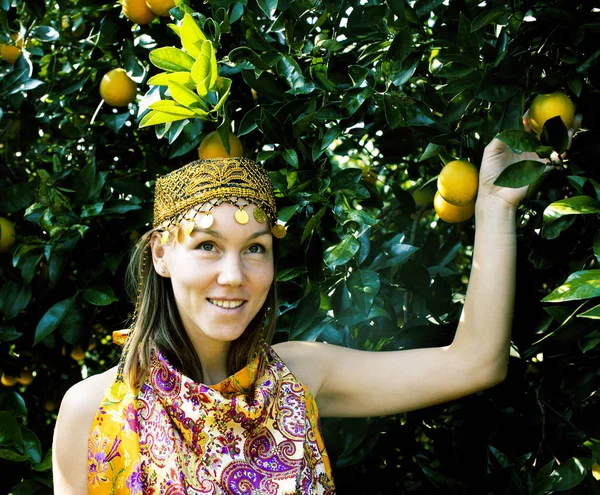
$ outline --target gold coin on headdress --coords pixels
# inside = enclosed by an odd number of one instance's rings
[[[210,228],[213,223],[214,219],[214,218],[211,213],[205,212],[207,213],[202,213],[197,217],[196,218],[196,223],[199,227],[203,229],[207,229]]]
[[[161,236],[161,245],[162,245],[166,244],[169,238],[169,233],[168,231],[164,231]]]
[[[249,217],[248,213],[244,210],[242,209],[238,209],[235,213],[235,218],[238,223],[243,225],[247,223],[249,221]]]
[[[280,239],[284,238],[287,232],[286,228],[283,225],[277,224],[273,226],[271,230],[273,235],[277,238]]]
[[[254,211],[253,215],[256,221],[260,223],[264,223],[266,221],[267,217],[265,211],[262,209],[257,207]]]

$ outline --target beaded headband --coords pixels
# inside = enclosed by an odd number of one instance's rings
[[[196,225],[205,229],[209,228],[214,220],[210,210],[224,203],[228,203],[238,207],[234,219],[241,224],[246,224],[249,220],[249,215],[244,209],[249,203],[256,206],[253,215],[257,222],[262,223],[268,220],[274,236],[281,239],[286,235],[286,228],[277,222],[277,213],[272,183],[266,171],[254,161],[240,157],[197,160],[186,165],[157,179],[155,189],[154,215],[153,228],[165,228],[160,242],[165,243],[169,236],[169,229],[174,226],[181,226],[188,236]]]

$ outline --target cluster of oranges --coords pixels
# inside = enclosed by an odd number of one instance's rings
[[[477,168],[470,162],[463,160],[454,160],[447,163],[442,169],[438,177],[437,184],[437,191],[433,200],[434,208],[439,217],[446,222],[451,223],[463,222],[469,219],[473,216],[475,207],[475,199],[477,195],[479,176]]]

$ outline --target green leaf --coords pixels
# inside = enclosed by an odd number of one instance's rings
[[[600,319],[600,305],[598,305],[584,312],[577,315],[577,317],[587,318],[594,319]]]
[[[593,214],[600,213],[600,204],[597,200],[585,195],[580,196],[576,196],[551,203],[544,211],[543,216],[545,222],[550,223],[564,215],[581,214]]]
[[[0,297],[5,320],[11,320],[15,318],[26,308],[30,301],[32,296],[32,287],[29,285],[25,285],[17,284],[11,281],[11,282],[4,283],[0,291]]]
[[[13,450],[3,449],[0,448],[0,459],[2,459],[13,462],[24,462],[28,459],[27,456],[14,452]]]
[[[33,431],[23,427],[22,426],[21,430],[23,442],[22,444],[24,453],[29,460],[33,463],[37,463],[41,462],[42,458],[42,452],[41,445],[40,441]]]
[[[188,108],[193,107],[199,107],[204,105],[200,97],[195,93],[184,86],[172,80],[168,82],[169,91],[175,101],[184,107]]]
[[[195,59],[197,59],[201,51],[202,43],[207,40],[201,29],[192,16],[188,13],[186,13],[180,27],[180,35],[183,47],[186,52]]]
[[[588,299],[600,296],[600,269],[594,270],[587,270],[575,272],[569,275],[566,281],[547,296],[542,299],[542,302],[561,302],[575,300]]]
[[[413,246],[401,242],[400,237],[402,236],[398,235],[392,239],[383,244],[380,249],[380,253],[376,256],[371,265],[370,268],[378,271],[382,269],[401,264],[411,256],[415,252],[420,248]]]
[[[472,33],[479,30],[484,27],[510,13],[510,11],[506,9],[500,9],[498,10],[490,10],[482,13],[475,17],[472,22],[471,27],[471,31]]]
[[[535,152],[536,148],[540,146],[540,142],[533,134],[518,130],[506,130],[496,135],[497,138],[511,148],[515,153],[530,152]]]
[[[405,60],[407,56],[411,53],[412,43],[410,28],[406,24],[399,31],[394,38],[386,54],[385,58],[398,64]]]
[[[358,251],[360,244],[358,240],[352,235],[348,235],[338,244],[328,249],[325,253],[325,262],[332,271],[337,266],[342,265],[351,260]]]
[[[594,254],[599,261],[600,261],[600,231],[596,232],[596,233],[594,237],[593,244],[593,250]]]
[[[319,57],[314,57],[311,64],[309,71],[314,83],[323,90],[332,92],[337,93],[340,91],[337,85],[328,78],[328,68],[327,64],[323,58]]]
[[[266,17],[272,18],[278,5],[278,0],[257,0],[257,2],[262,11],[268,16]]]
[[[298,160],[298,156],[295,150],[291,149],[286,149],[282,154],[283,157],[292,167],[297,168],[299,163]]]
[[[111,287],[104,282],[98,281],[83,290],[83,297],[92,304],[98,306],[106,306],[118,300]]]
[[[271,66],[260,57],[260,55],[250,48],[246,46],[242,46],[234,49],[229,53],[228,57],[229,61],[235,65],[238,65],[244,62],[247,62],[253,65],[256,69],[265,70],[270,70]]]
[[[22,444],[22,440],[21,429],[15,417],[7,411],[0,411],[0,446],[8,447]]]
[[[101,120],[105,123],[108,128],[116,134],[120,133],[119,132],[128,120],[130,116],[129,112],[118,114],[102,115]]]
[[[523,160],[510,165],[498,176],[494,183],[494,185],[512,188],[518,188],[532,184],[534,182],[543,175],[546,167],[545,163],[533,160]]]
[[[593,462],[591,459],[573,457],[563,462],[551,473],[549,478],[551,482],[550,488],[554,490],[561,491],[569,490],[580,484],[586,476],[587,472],[591,467]]]
[[[195,85],[194,81],[190,72],[186,71],[181,71],[179,72],[167,72],[161,73],[153,77],[148,80],[148,85],[161,86],[168,86],[169,81],[174,81],[184,86],[189,89],[194,89]]]
[[[352,302],[367,318],[375,298],[379,292],[380,286],[380,282],[378,272],[371,270],[356,270],[351,273],[347,280],[348,289],[352,297]]]
[[[48,450],[48,451],[44,457],[43,461],[40,463],[30,465],[32,469],[39,472],[47,471],[51,469],[52,467],[52,449]]]
[[[307,222],[302,235],[300,243],[303,244],[306,239],[310,237],[314,230],[318,229],[321,223],[322,218],[326,211],[328,207],[323,206],[316,214],[312,216],[308,222]]]
[[[17,339],[23,335],[20,331],[19,333],[14,326],[10,327],[0,327],[0,342],[7,342],[12,341]]]
[[[302,298],[295,310],[290,329],[290,340],[295,338],[310,326],[316,315],[319,309],[320,303],[320,292],[317,290],[313,290],[306,295],[306,296]]]
[[[217,103],[212,110],[213,112],[217,112],[224,104],[229,96],[232,84],[232,80],[228,78],[224,77],[218,77],[215,84],[213,89],[216,92],[219,99]]]
[[[159,68],[170,72],[189,71],[191,70],[194,64],[195,60],[193,57],[179,49],[172,47],[162,47],[154,50],[150,53],[149,57],[152,64]]]
[[[35,345],[52,333],[59,325],[74,304],[74,297],[70,297],[53,305],[44,315],[38,324],[35,332],[34,345]]]

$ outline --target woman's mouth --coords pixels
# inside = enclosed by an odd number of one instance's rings
[[[235,309],[243,305],[246,302],[243,300],[222,300],[207,298],[208,301],[212,304],[218,307],[228,309]]]

